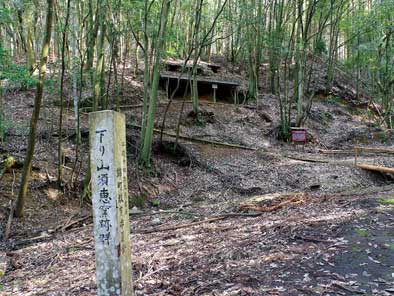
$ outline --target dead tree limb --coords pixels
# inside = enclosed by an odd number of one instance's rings
[[[240,149],[254,151],[258,150],[255,148],[249,147],[241,145],[222,142],[191,137],[181,135],[177,138],[188,141],[201,143],[205,144],[209,144],[226,147]],[[165,132],[162,133],[167,136],[176,138],[177,136],[175,133]],[[141,125],[132,124],[128,124],[127,127],[129,127],[141,129]],[[161,133],[161,131],[157,129],[153,129],[155,133]]]
[[[301,157],[295,156],[285,156],[289,159],[301,161],[307,162],[318,163],[329,163],[329,161],[328,160],[324,160],[308,158]]]
[[[361,154],[361,152],[368,153],[379,153],[394,154],[394,149],[384,148],[363,147],[357,147],[358,150]],[[348,150],[320,150],[318,151],[322,154],[354,154],[355,149],[351,150],[350,149]]]
[[[134,232],[136,234],[147,234],[151,233],[167,231],[190,227],[207,223],[215,222],[227,218],[226,216],[222,216],[220,217],[210,218],[195,222],[183,224],[179,224],[170,226],[160,227],[151,228],[139,230]]]
[[[357,167],[364,170],[380,172],[381,173],[394,174],[394,168],[390,168],[381,166],[370,165],[366,164],[357,164],[356,167]]]
[[[285,200],[274,205],[268,206],[261,205],[257,205],[253,203],[241,204],[239,208],[239,210],[243,211],[244,210],[250,210],[258,212],[270,212],[275,211],[282,208],[286,206],[297,205],[304,203],[306,194],[302,193],[300,194],[295,194],[288,199]]]

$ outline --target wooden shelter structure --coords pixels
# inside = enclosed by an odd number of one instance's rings
[[[221,72],[221,66],[214,64],[204,63],[202,62],[197,65],[197,73],[196,77],[199,97],[202,99],[211,100],[215,102],[218,100],[236,103],[238,103],[238,98],[240,82],[239,82],[234,79],[229,79],[225,74]],[[185,66],[183,62],[175,62],[171,61],[165,63],[165,71],[161,71],[160,76],[160,84],[162,88],[166,90],[168,99],[176,89],[175,97],[179,97],[182,98],[185,94],[190,96],[191,82],[193,77],[189,74],[192,71],[187,71],[188,73],[182,73],[182,69],[191,70],[192,65],[188,62]]]

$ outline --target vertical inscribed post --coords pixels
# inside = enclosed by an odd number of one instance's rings
[[[131,261],[130,232],[128,197],[125,118],[124,114],[111,111],[102,111],[89,114],[90,138],[90,150],[92,194],[96,263],[97,296],[133,296]]]

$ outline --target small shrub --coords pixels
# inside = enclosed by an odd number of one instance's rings
[[[24,66],[13,63],[7,51],[0,47],[0,82],[1,80],[3,85],[9,88],[16,88],[24,90],[31,88],[35,86],[37,81],[33,78],[28,70]]]
[[[369,235],[369,234],[368,230],[359,228],[360,229],[356,229],[356,234],[360,236],[365,237]]]
[[[377,138],[378,138],[380,142],[384,144],[388,142],[388,138],[385,132],[383,131],[382,131],[377,134]]]
[[[20,123],[15,123],[13,119],[12,118],[8,118],[4,115],[0,120],[0,142],[5,142],[7,134],[11,132],[12,130],[12,134],[19,136],[27,136],[29,133],[30,129],[29,122],[27,121]]]
[[[331,122],[334,118],[332,114],[328,112],[323,112],[321,115],[321,123],[326,126]]]
[[[291,133],[290,126],[285,124],[286,125],[281,125],[279,126],[278,139],[284,142],[290,142],[291,138]]]
[[[145,205],[146,200],[144,195],[140,195],[132,197],[131,202],[131,207],[143,208]]]
[[[328,105],[330,105],[337,106],[342,104],[342,99],[338,97],[335,96],[331,96],[327,98],[325,103]]]
[[[394,198],[383,198],[385,199],[381,199],[377,200],[379,201],[379,203],[386,205],[394,205]]]
[[[320,55],[328,53],[327,52],[327,47],[325,41],[324,42],[323,38],[319,38],[316,43],[315,46],[315,53]]]

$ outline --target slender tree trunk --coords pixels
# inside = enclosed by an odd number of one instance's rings
[[[97,111],[99,100],[101,103],[103,109],[104,105],[101,99],[102,99],[102,75],[104,71],[104,54],[105,26],[104,21],[105,20],[101,19],[99,38],[97,49],[97,55],[98,55],[95,74],[94,76],[93,101],[93,111]]]
[[[4,120],[3,97],[3,89],[0,85],[0,142],[1,144],[4,140],[4,132],[5,134],[4,125]]]
[[[22,175],[21,184],[16,206],[16,217],[22,217],[27,193],[29,180],[31,175],[31,170],[34,151],[37,126],[41,105],[42,104],[43,90],[46,72],[46,68],[50,46],[53,14],[54,0],[47,0],[47,15],[45,36],[42,49],[42,56],[39,71],[39,79],[37,86],[34,103],[34,107],[30,125],[30,131],[26,156],[24,163]]]
[[[199,34],[201,21],[202,8],[203,4],[203,0],[197,0],[194,24],[193,39],[192,37],[193,42],[192,44],[194,51],[193,65],[192,72],[192,86],[191,90],[193,106],[193,113],[198,117],[198,89],[197,70],[198,60],[200,57],[201,50],[200,49],[202,45],[200,46]]]
[[[92,84],[94,80],[92,67],[93,69],[94,54],[94,50],[96,42],[99,26],[99,19],[98,21],[99,16],[100,15],[96,14],[96,20],[94,20],[93,0],[89,0],[88,2],[89,18],[89,36],[86,41],[87,58],[86,65],[86,70],[90,72],[90,76]],[[98,11],[100,8],[100,4],[97,8]]]
[[[144,85],[143,100],[143,104],[141,120],[141,150],[142,150],[144,143],[144,139],[146,130],[147,116],[148,112],[149,96],[149,91],[151,82],[150,79],[150,73],[149,52],[149,48],[148,25],[148,13],[149,15],[148,6],[148,0],[145,0],[144,11],[143,29],[144,41],[143,56],[144,54]],[[136,69],[139,66],[137,65]]]
[[[143,140],[143,145],[141,153],[141,161],[145,166],[149,167],[150,163],[151,149],[153,136],[154,122],[155,118],[156,106],[158,87],[160,75],[159,68],[161,61],[162,54],[165,37],[165,34],[168,14],[171,2],[171,0],[164,0],[162,8],[161,18],[160,25],[160,29],[158,35],[158,39],[156,43],[155,55],[153,73],[153,77],[150,95],[148,112],[146,128],[145,134]]]
[[[33,48],[33,31],[32,16],[33,12],[31,10],[31,5],[28,5],[28,10],[26,14],[27,30],[27,67],[28,71],[32,72],[35,65],[35,56]]]
[[[78,3],[75,3],[75,6],[73,10],[71,21],[71,32],[73,32],[71,39],[71,68],[72,90],[73,104],[75,121],[76,145],[77,152],[81,143],[80,125],[79,116],[79,100],[77,83],[78,79],[77,77],[78,73],[78,66],[76,61],[77,57],[77,45],[76,38],[79,38],[76,32],[76,19],[75,15],[77,8]],[[83,58],[81,55],[81,77],[83,74]],[[82,76],[81,78],[81,89],[82,87]]]
[[[64,171],[63,170],[64,160],[62,144],[63,122],[64,102],[63,104],[64,98],[64,80],[66,63],[65,56],[65,50],[67,38],[67,34],[69,23],[70,12],[70,8],[71,0],[67,0],[67,4],[66,19],[62,34],[62,39],[61,62],[61,70],[60,93],[60,109],[59,120],[58,135],[59,133],[58,142],[58,183],[59,187],[62,187],[63,179],[63,175]]]

